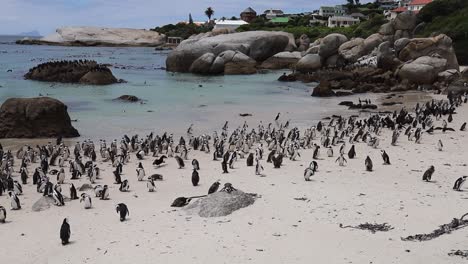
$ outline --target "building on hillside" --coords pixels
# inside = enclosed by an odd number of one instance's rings
[[[216,20],[215,23],[214,29],[222,29],[235,30],[240,26],[248,24],[248,23],[242,20]]]
[[[344,16],[347,12],[347,8],[345,6],[341,5],[336,5],[335,8],[335,16]]]
[[[399,7],[394,9],[390,11],[390,19],[395,19],[397,15],[408,10],[407,7],[401,6],[403,7]]]
[[[364,20],[368,19],[368,17],[361,13],[353,13],[349,15],[350,17],[360,19],[361,21]]]
[[[426,5],[432,2],[434,0],[412,0],[408,5],[408,10],[414,12],[418,12]]]
[[[332,28],[335,27],[347,27],[360,23],[360,19],[355,18],[348,16],[333,16],[328,18],[328,27]]]
[[[264,14],[267,19],[271,19],[275,17],[280,17],[284,15],[284,12],[282,10],[276,9],[269,9],[264,11]]]
[[[183,38],[179,37],[167,37],[166,44],[172,46],[178,46],[183,40]]]
[[[274,17],[270,19],[270,21],[271,23],[280,24],[288,23],[289,21],[289,17]]]
[[[318,14],[315,13],[311,15],[311,20],[310,18],[309,23],[311,26],[316,25],[322,25],[327,26],[328,24],[328,18],[326,17],[321,16]]]
[[[338,16],[342,16],[346,14],[346,7],[342,5],[337,5],[333,7],[331,6],[321,6],[318,14],[323,17]]]
[[[254,10],[250,7],[249,7],[243,11],[240,15],[240,18],[244,21],[248,23],[252,22],[257,16],[257,14],[255,10]]]

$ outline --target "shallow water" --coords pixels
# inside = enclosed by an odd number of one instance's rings
[[[341,113],[345,108],[337,104],[343,100],[357,100],[358,95],[344,98],[315,98],[310,96],[311,87],[301,83],[283,83],[276,81],[282,71],[271,72],[247,76],[222,76],[206,77],[189,74],[169,73],[162,69],[165,65],[166,53],[160,53],[151,48],[62,47],[46,46],[30,46],[5,44],[5,38],[0,38],[0,67],[0,103],[11,97],[32,97],[45,95],[59,99],[67,105],[71,119],[78,119],[73,124],[84,138],[104,138],[109,139],[118,138],[124,134],[147,133],[154,131],[159,133],[167,131],[179,134],[184,133],[188,126],[193,123],[195,133],[207,133],[220,128],[226,120],[230,120],[231,128],[241,124],[246,120],[253,126],[262,120],[265,124],[271,123],[278,112],[282,113],[281,117],[282,121],[289,120],[293,126],[311,125],[326,115]],[[32,67],[42,62],[67,59],[92,59],[102,63],[111,64],[114,75],[118,78],[125,79],[127,83],[104,86],[96,86],[38,82],[23,79],[23,75]],[[135,95],[145,100],[145,104],[116,102],[112,100],[124,94]],[[239,113],[252,113],[253,117],[241,118]]]

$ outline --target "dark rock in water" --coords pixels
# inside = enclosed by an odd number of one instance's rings
[[[376,109],[378,108],[377,105],[371,104],[354,104],[350,106],[349,105],[349,109]]]
[[[316,87],[315,87],[311,96],[318,97],[327,97],[334,96],[335,94],[333,90],[332,90],[330,86],[330,82],[326,80],[324,80],[320,82],[320,84]]]
[[[348,96],[353,95],[353,93],[348,91],[335,91],[335,95],[338,96]]]
[[[351,101],[343,101],[338,104],[338,105],[351,106],[355,104]]]
[[[138,102],[142,100],[137,97],[132,95],[123,95],[119,97],[113,100],[115,100],[129,102]]]
[[[292,74],[288,75],[284,74],[278,78],[278,81],[285,82],[293,82],[297,81],[297,79],[295,75]]]
[[[238,115],[242,117],[252,116],[252,114],[248,113],[242,113]]]
[[[202,217],[218,217],[230,215],[233,212],[251,205],[255,202],[256,195],[243,192],[239,190],[235,190],[229,193],[221,191],[220,192],[216,192],[198,200],[184,208],[187,212],[193,214],[197,214]]]
[[[78,83],[96,85],[106,85],[119,82],[113,75],[109,68],[106,66],[98,64],[96,61],[80,60],[76,61],[60,61],[43,63],[30,69],[29,72],[24,75],[25,79],[49,82],[74,83]]]
[[[402,102],[385,102],[381,104],[384,106],[391,106],[399,104],[402,104]]]
[[[40,97],[36,98],[10,98],[5,101],[0,108],[0,138],[28,138],[51,137],[56,137],[61,136],[67,138],[80,136],[77,130],[71,125],[71,121],[67,111],[67,106],[58,100],[48,97]]]

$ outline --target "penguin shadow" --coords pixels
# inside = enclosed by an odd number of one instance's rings
[[[161,168],[167,166],[167,164],[163,164],[159,165],[153,165],[153,167],[157,169],[157,168]]]
[[[76,244],[76,241],[70,241],[65,245],[62,246],[66,246]]]

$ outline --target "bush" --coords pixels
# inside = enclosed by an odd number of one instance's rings
[[[211,31],[213,27],[203,26],[198,26],[194,24],[191,24],[179,23],[175,25],[173,24],[169,24],[161,27],[157,27],[151,30],[155,31],[161,34],[165,34],[168,37],[180,37],[184,39],[186,39],[195,34],[205,33]]]

